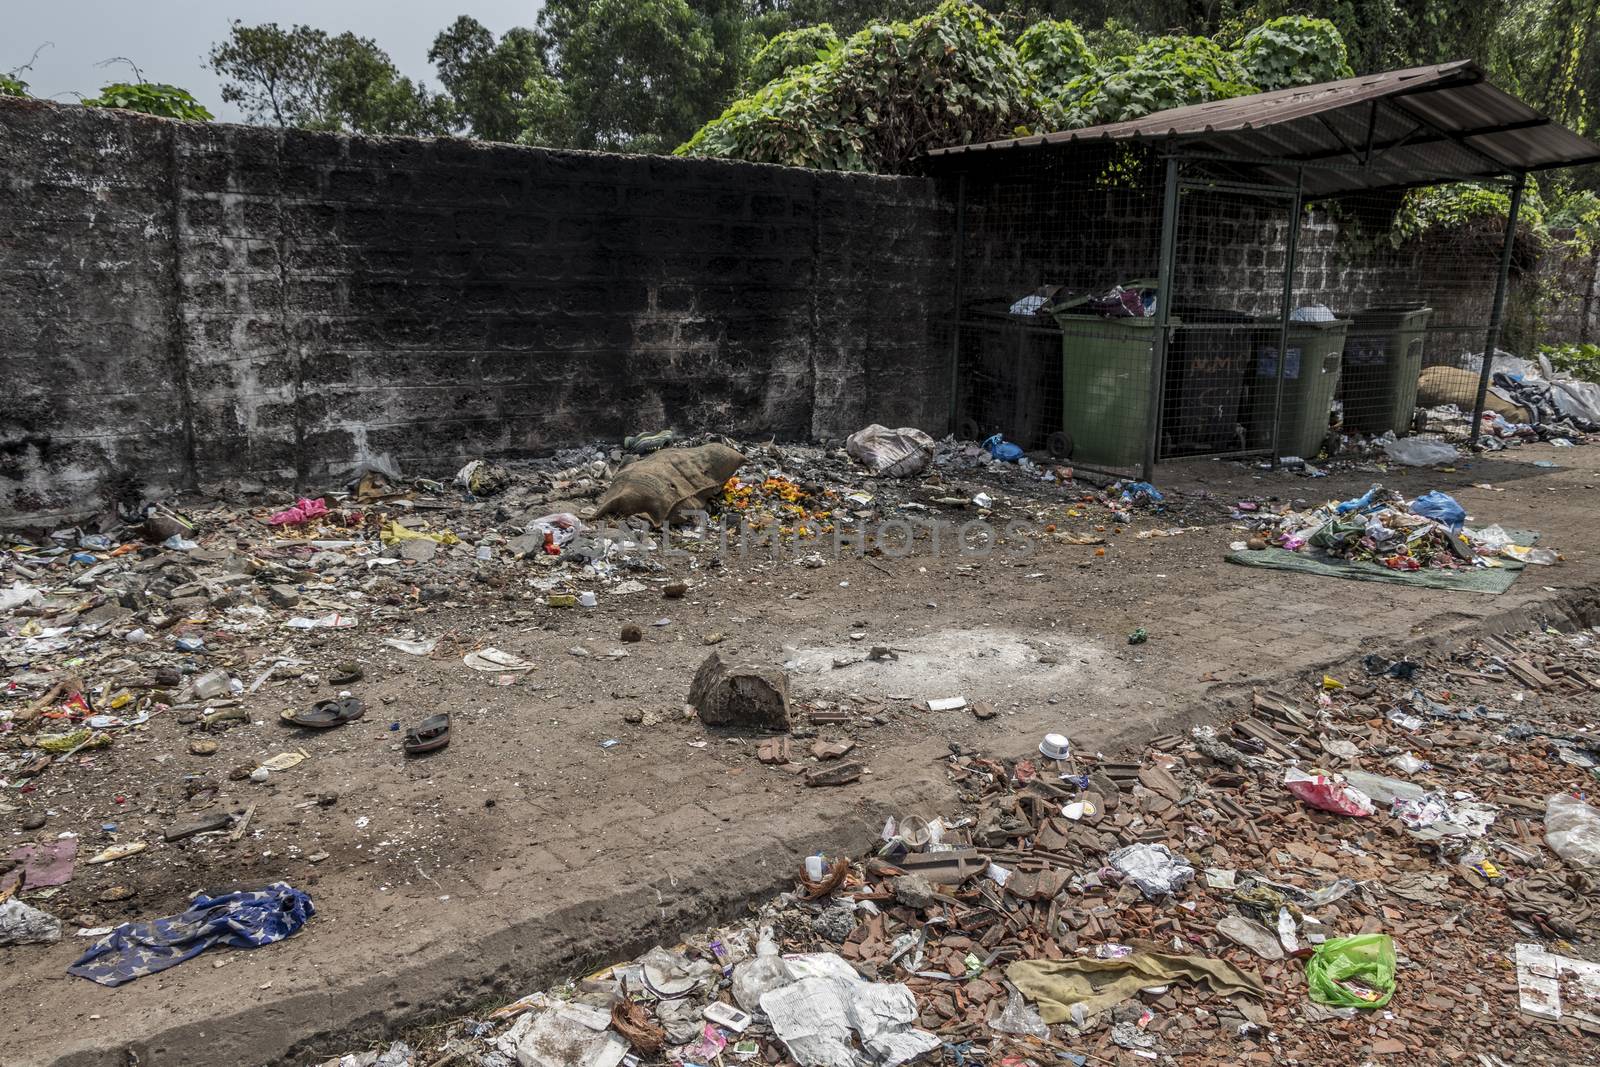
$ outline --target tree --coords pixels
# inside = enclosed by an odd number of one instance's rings
[[[665,151],[689,135],[703,116],[715,110],[723,69],[715,58],[712,33],[685,0],[550,0],[539,14],[539,27],[551,44],[554,72],[572,108],[576,147],[642,152]]]
[[[496,141],[515,141],[523,133],[530,85],[549,75],[546,39],[535,30],[519,27],[508,30],[497,42],[492,31],[465,14],[436,36],[428,54],[448,95],[454,124],[464,127],[475,138]]]
[[[1056,102],[1061,110],[1048,115],[1051,124],[1071,128],[1123,121],[1165,109],[1249,94],[1255,91],[1237,57],[1208,38],[1165,36],[1150,40],[1131,56],[1115,56],[1092,71],[1072,80]]]
[[[427,134],[448,132],[449,102],[429,94],[424,87],[401,75],[388,55],[372,39],[345,33],[336,36],[299,24],[285,30],[275,23],[247,26],[235,20],[227,40],[212,47],[207,62],[224,80],[222,99],[239,106],[252,121],[269,120],[281,126],[380,134]]]

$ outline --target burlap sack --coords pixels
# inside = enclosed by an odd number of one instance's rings
[[[644,516],[654,525],[660,526],[685,512],[704,505],[726,482],[744,462],[743,456],[732,448],[719,444],[708,444],[692,448],[666,448],[629,465],[619,472],[611,485],[599,498],[592,518]]]

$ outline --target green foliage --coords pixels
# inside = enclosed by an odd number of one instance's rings
[[[902,171],[928,148],[1000,138],[1037,119],[1036,98],[1016,53],[1000,35],[995,20],[968,0],[946,0],[933,12],[910,23],[874,24],[862,30],[826,59],[794,71],[733,105],[678,149],[679,154],[735,157],[749,160],[843,170]]]
[[[579,137],[573,105],[559,80],[550,74],[538,74],[529,78],[521,90],[517,120],[519,127],[518,142],[527,145],[543,147],[567,147],[577,143]]]
[[[786,30],[772,36],[754,56],[745,75],[744,83],[747,89],[757,89],[794,69],[825,60],[841,46],[841,41],[830,22],[817,25]]]
[[[1600,384],[1600,345],[1588,343],[1541,344],[1539,354],[1548,358],[1553,369],[1560,373],[1589,382]]]
[[[1247,33],[1235,50],[1247,79],[1264,91],[1318,83],[1353,76],[1344,39],[1331,21],[1300,16],[1287,16],[1268,21]]]
[[[1493,235],[1497,242],[1503,234],[1510,207],[1510,193],[1498,187],[1476,183],[1455,183],[1412,190],[1405,196],[1389,230],[1390,239],[1396,247],[1429,236],[1455,235],[1465,237]],[[1542,203],[1536,189],[1530,185],[1519,211],[1519,230],[1533,234],[1536,242],[1541,239],[1545,227]]]
[[[684,0],[548,0],[539,15],[539,28],[554,45],[553,69],[570,104],[576,147],[641,152],[665,151],[689,135],[704,115],[714,111],[724,93],[732,90],[727,70],[715,50],[713,28]]]
[[[98,97],[83,99],[83,106],[129,110],[162,117],[196,121],[208,121],[215,117],[186,90],[170,85],[158,83],[139,82],[135,83],[115,83],[105,86]]]
[[[0,72],[0,96],[27,97],[29,84],[12,73],[6,73]]]
[[[528,84],[549,75],[544,37],[529,28],[512,28],[497,41],[493,33],[472,17],[462,15],[435,38],[428,54],[446,91],[452,124],[463,128],[475,138],[494,141],[515,141],[522,134]]]
[[[1059,97],[1073,79],[1094,69],[1095,59],[1078,27],[1069,20],[1048,20],[1034,23],[1017,38],[1016,51],[1027,76],[1040,91],[1050,97]]]
[[[1116,18],[1106,18],[1098,29],[1085,29],[1084,34],[1086,46],[1092,54],[1104,60],[1114,57],[1132,55],[1143,43],[1144,37],[1130,25]]]
[[[1123,121],[1161,110],[1256,92],[1235,56],[1206,38],[1163,36],[1147,42],[1131,56],[1115,56],[1092,71],[1072,80],[1055,103],[1060,110],[1051,116],[1059,126],[1071,128]]]
[[[223,79],[222,99],[239,107],[251,121],[270,121],[281,126],[380,134],[427,134],[445,132],[450,126],[451,103],[428,92],[423,86],[400,74],[388,55],[372,40],[348,32],[335,36],[300,24],[285,30],[273,22],[252,27],[235,20],[227,40],[212,46],[207,64]]]

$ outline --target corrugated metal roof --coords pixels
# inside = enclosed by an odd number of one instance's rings
[[[1600,146],[1556,123],[1487,81],[1482,70],[1470,60],[1395,71],[1181,107],[1118,123],[931,151],[928,155],[947,159],[1000,150],[1122,141],[1177,142],[1187,150],[1253,160],[1264,179],[1293,183],[1296,164],[1308,164],[1304,187],[1312,195],[1498,175],[1600,161]]]

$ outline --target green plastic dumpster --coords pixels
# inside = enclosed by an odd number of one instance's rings
[[[1344,421],[1347,431],[1378,435],[1391,430],[1402,436],[1409,431],[1415,406],[1418,381],[1422,367],[1425,333],[1433,309],[1414,305],[1393,305],[1368,308],[1354,315],[1343,353],[1340,394],[1344,407]]]
[[[1063,430],[1073,442],[1072,460],[1079,463],[1116,468],[1138,466],[1144,457],[1157,321],[1154,317],[1105,318],[1077,307],[1061,307],[1054,312],[1063,334],[1062,380]],[[1180,325],[1176,317],[1169,319],[1171,326]]]
[[[1310,459],[1320,452],[1329,427],[1329,416],[1340,379],[1343,350],[1350,320],[1336,320],[1317,322],[1290,322],[1284,364],[1278,456]],[[1270,448],[1272,441],[1273,403],[1278,373],[1278,336],[1269,329],[1269,338],[1258,347],[1248,436],[1252,448]]]

